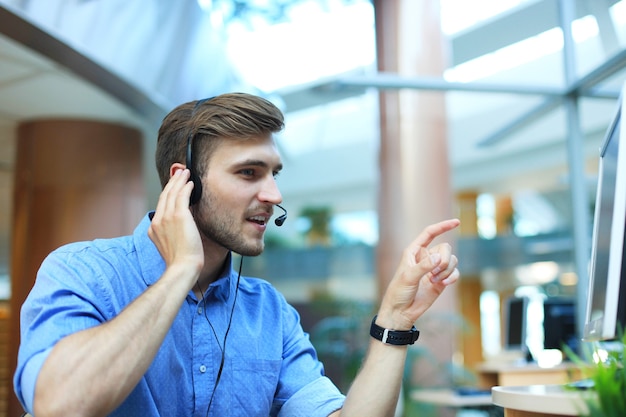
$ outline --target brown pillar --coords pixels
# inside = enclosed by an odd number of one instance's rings
[[[496,196],[495,206],[495,214],[496,234],[499,236],[510,236],[513,232],[513,221],[514,211],[512,198],[508,195]],[[514,296],[515,292],[515,288],[505,287],[507,288],[499,288],[498,292],[500,300],[501,346],[504,347],[507,328],[506,319],[506,302],[508,298]],[[507,274],[503,269],[496,272],[500,275]],[[500,280],[503,282],[510,282],[504,277]]]
[[[471,369],[475,369],[477,365],[483,362],[480,303],[480,299],[483,289],[480,275],[473,275],[463,274],[458,286],[459,302],[460,311],[464,321],[468,325],[468,329],[460,335],[460,345],[459,349],[462,354],[463,361],[463,365]],[[457,194],[457,200],[459,207],[459,217],[461,221],[461,225],[459,229],[459,235],[468,238],[478,238],[478,232],[477,201],[478,193],[469,191]]]
[[[427,225],[453,216],[447,146],[445,93],[412,90],[388,91],[380,92],[380,112],[381,130],[379,212],[380,237],[377,256],[379,287],[382,295],[393,274],[404,248]],[[440,28],[438,0],[375,0],[378,63],[379,71],[409,76],[441,76],[445,67],[444,62],[445,48]],[[455,348],[454,340],[459,331],[449,317],[457,312],[456,287],[450,287],[418,323],[423,333],[419,343],[441,362],[451,362]],[[439,383],[431,377],[436,374],[425,363],[420,363],[419,375],[428,376],[428,381],[420,380],[420,384]],[[447,235],[445,240],[454,241],[454,235]]]
[[[511,197],[507,195],[503,196],[498,196],[496,199],[496,211],[495,215],[496,229],[496,234],[499,236],[505,236],[513,234],[513,217],[514,215],[513,202]]]
[[[146,206],[143,182],[141,135],[137,130],[113,124],[79,120],[42,120],[21,124],[18,129],[14,192],[11,268],[11,283],[12,287],[9,355],[11,375],[15,369],[19,339],[19,313],[21,305],[33,285],[37,271],[44,257],[55,248],[68,242],[121,235],[130,233],[143,214]],[[22,411],[10,385],[9,416],[19,416]]]

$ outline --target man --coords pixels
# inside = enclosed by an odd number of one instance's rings
[[[323,368],[299,322],[299,315],[267,281],[240,276],[242,257],[259,255],[264,249],[263,236],[275,207],[283,201],[274,179],[283,166],[272,135],[283,128],[283,114],[268,101],[250,94],[234,93],[180,105],[165,118],[159,132],[156,163],[163,188],[155,212],[147,214],[131,236],[70,244],[53,251],[43,262],[33,288],[23,306],[21,320],[22,340],[14,382],[17,394],[25,408],[37,417],[54,416],[380,416],[392,414],[397,402],[407,348],[418,336],[412,325],[446,287],[458,280],[457,260],[446,243],[429,248],[433,239],[459,225],[458,220],[449,220],[427,227],[405,251],[372,325],[372,340],[362,368],[346,397],[324,376]],[[232,267],[232,251],[241,255],[238,267]]]

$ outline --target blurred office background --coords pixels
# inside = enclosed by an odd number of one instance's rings
[[[505,354],[503,306],[507,297],[524,295],[536,301],[555,297],[575,300],[580,325],[584,308],[599,148],[616,110],[626,63],[626,2],[613,0],[240,0],[187,0],[172,2],[152,0],[0,0],[0,298],[5,299],[3,345],[8,354],[2,377],[3,408],[14,407],[10,382],[16,345],[18,308],[34,279],[36,268],[47,252],[67,241],[129,233],[147,209],[154,208],[160,189],[153,162],[156,132],[163,116],[179,103],[233,90],[265,95],[286,113],[286,129],[276,138],[286,166],[278,181],[290,217],[283,227],[267,231],[267,250],[261,257],[244,260],[245,271],[271,281],[301,312],[304,325],[328,360],[328,371],[342,384],[347,384],[366,338],[359,338],[406,245],[425,225],[454,215],[464,220],[460,230],[451,236],[460,260],[461,280],[421,321],[425,349],[416,355],[433,356],[438,367],[428,369],[413,384],[427,383],[446,373],[438,384],[465,382],[474,366]],[[539,356],[542,336],[531,331],[529,344]],[[351,335],[359,340],[344,340],[333,332]],[[531,318],[540,326],[539,312]]]

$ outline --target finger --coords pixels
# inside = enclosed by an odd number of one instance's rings
[[[451,255],[449,260],[447,262],[445,267],[443,266],[443,262],[433,269],[431,273],[432,273],[431,280],[433,282],[443,282],[454,273],[458,266],[458,260],[455,255]]]
[[[440,282],[447,286],[453,284],[459,280],[460,276],[460,272],[456,267],[449,276]]]
[[[437,252],[431,254],[425,247],[419,247],[419,261],[416,266],[422,271],[413,274],[418,278],[427,274],[431,274],[432,276],[432,271],[438,268],[441,264],[441,254]]]
[[[155,211],[155,214],[152,221],[156,223],[160,222],[163,217],[169,216],[172,209],[174,208],[175,204],[172,204],[172,200],[179,194],[181,188],[186,184],[189,173],[185,173],[184,170],[176,170],[168,182],[163,189],[159,197]]]
[[[158,222],[163,215],[166,208],[169,193],[172,187],[172,177],[170,179],[163,189],[159,195],[153,219],[153,223]]]
[[[452,256],[452,248],[450,244],[446,243],[442,243],[430,249],[429,252],[431,254],[438,253],[441,257],[441,262],[433,272],[435,275],[444,270],[448,268],[450,260]]]
[[[176,209],[188,209],[190,206],[190,200],[192,191],[195,186],[194,182],[190,180],[190,173],[188,169],[185,169],[183,174],[181,183],[177,193],[177,197],[174,201]]]
[[[179,169],[181,170],[176,170],[168,182],[168,183],[164,189],[163,196],[164,197],[163,202],[164,202],[163,207],[165,212],[175,209],[178,201],[182,191],[188,183],[189,177],[189,170],[185,169]]]
[[[414,249],[414,253],[418,253],[417,249],[420,247],[426,247],[430,245],[434,239],[443,234],[459,226],[460,222],[458,219],[450,219],[427,226],[417,237],[410,245]]]

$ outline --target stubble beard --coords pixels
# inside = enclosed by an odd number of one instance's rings
[[[258,256],[264,251],[264,239],[245,238],[238,225],[239,219],[234,218],[228,210],[220,206],[218,200],[211,193],[204,191],[203,196],[196,207],[194,215],[199,231],[206,238],[231,251],[239,254],[243,256]]]

